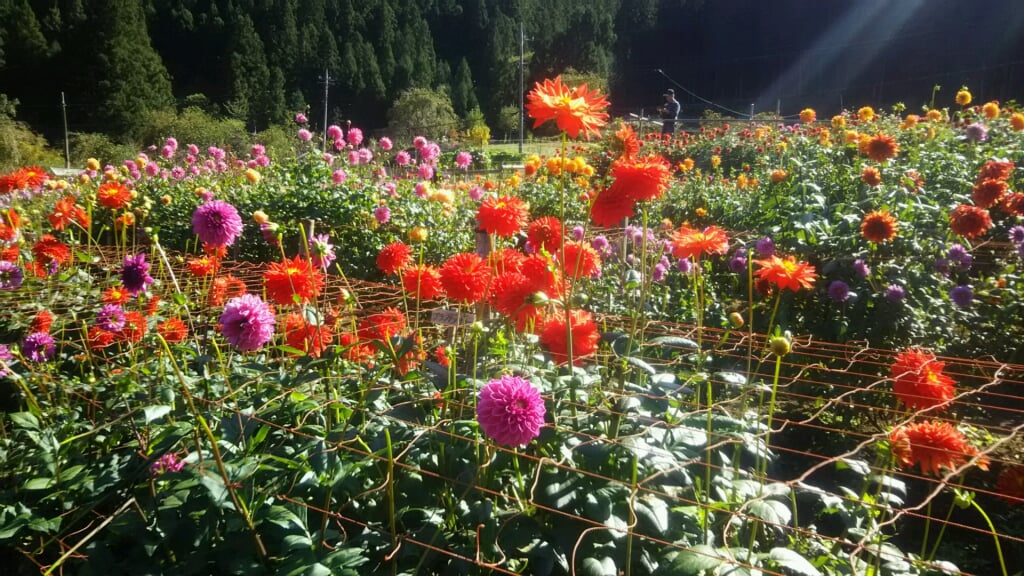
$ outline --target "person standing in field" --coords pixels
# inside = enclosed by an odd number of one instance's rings
[[[680,110],[680,103],[675,99],[674,90],[670,88],[663,95],[666,103],[659,109],[662,120],[662,135],[673,135],[675,131],[675,126]]]

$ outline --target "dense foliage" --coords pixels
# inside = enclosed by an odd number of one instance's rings
[[[0,388],[0,561],[14,573],[325,574],[708,574],[886,575],[995,574],[1019,565],[1024,471],[1015,457],[1020,445],[1020,263],[1024,255],[1024,116],[1016,106],[974,102],[964,89],[957,104],[912,115],[862,108],[823,122],[808,108],[800,124],[709,125],[674,137],[644,136],[616,123],[605,130],[604,97],[553,81],[531,93],[531,113],[596,142],[568,142],[550,157],[530,156],[521,170],[475,176],[490,160],[482,151],[448,150],[420,136],[407,148],[334,125],[325,151],[300,116],[288,152],[271,154],[263,144],[232,151],[170,138],[115,165],[91,159],[78,177],[58,180],[31,166],[0,174]]]

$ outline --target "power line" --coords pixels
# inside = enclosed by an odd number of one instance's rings
[[[745,114],[720,105],[698,95],[680,84],[666,74],[661,68],[654,70],[663,76],[676,87],[693,97],[707,104],[728,112],[737,116],[745,116]]]

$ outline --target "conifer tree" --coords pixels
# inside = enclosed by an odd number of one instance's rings
[[[94,59],[92,68],[95,72],[90,88],[98,95],[95,112],[97,119],[108,124],[114,133],[127,133],[145,112],[174,106],[170,77],[159,55],[152,47],[148,33],[142,4],[132,0],[93,0],[87,10],[90,32],[95,38],[94,46],[65,46],[64,50],[74,50]]]

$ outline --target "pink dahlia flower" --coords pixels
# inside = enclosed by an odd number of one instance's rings
[[[539,435],[540,429],[543,425],[546,410],[539,392],[529,381],[520,377],[507,375],[491,381],[481,390],[477,407],[477,418],[483,432],[499,444],[512,447],[524,446]]]

